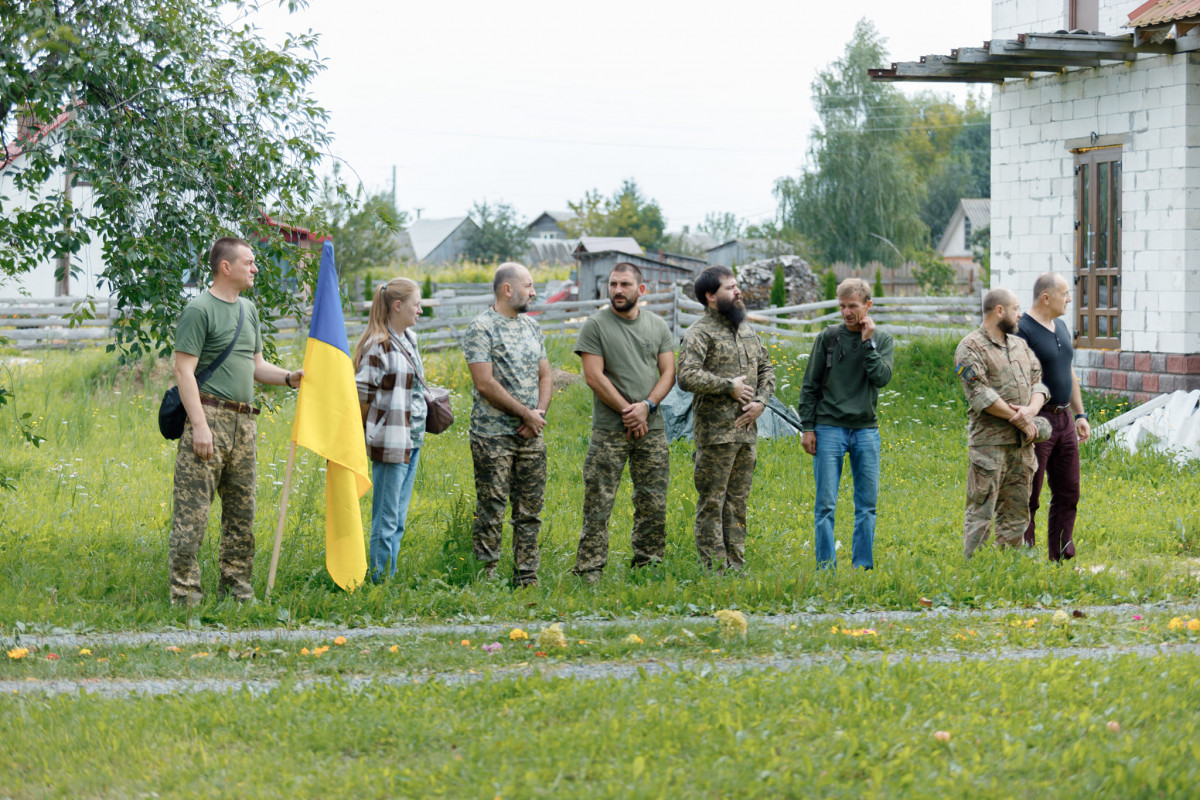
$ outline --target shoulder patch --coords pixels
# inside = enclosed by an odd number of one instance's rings
[[[973,383],[979,380],[979,376],[971,365],[964,362],[959,362],[955,368],[955,372],[960,378],[968,383]]]

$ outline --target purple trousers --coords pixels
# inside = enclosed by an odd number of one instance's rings
[[[1029,502],[1030,520],[1023,539],[1027,547],[1035,546],[1035,516],[1040,504],[1040,495],[1044,479],[1048,482],[1051,494],[1048,517],[1048,556],[1053,561],[1074,558],[1073,532],[1080,495],[1080,467],[1078,443],[1073,418],[1069,409],[1058,412],[1045,408],[1040,414],[1050,422],[1053,432],[1047,441],[1036,444],[1037,469],[1033,479]]]

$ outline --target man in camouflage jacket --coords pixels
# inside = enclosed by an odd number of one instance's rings
[[[987,540],[994,521],[995,537],[1000,547],[1015,547],[1023,542],[1029,514],[1028,501],[1037,459],[1032,444],[1048,434],[1048,425],[1044,431],[1037,427],[1038,413],[1050,392],[1042,382],[1042,367],[1024,340],[1014,334],[1022,313],[1015,293],[998,287],[984,295],[982,326],[961,340],[955,352],[955,370],[961,381],[968,403],[969,464],[964,529],[964,552],[967,559]]]
[[[703,318],[690,326],[684,335],[677,373],[679,386],[694,394],[694,480],[698,495],[694,536],[702,565],[708,567],[740,569],[744,566],[747,500],[751,490],[756,457],[757,419],[774,393],[774,371],[764,346],[744,319],[746,313],[733,272],[724,266],[706,268],[695,280],[695,297],[707,307]]]

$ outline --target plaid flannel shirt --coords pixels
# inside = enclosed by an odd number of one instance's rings
[[[387,463],[409,463],[416,444],[412,433],[414,390],[423,391],[423,375],[415,374],[409,360],[400,349],[402,345],[400,336],[389,328],[390,337],[369,346],[363,354],[355,379],[360,403],[369,405],[365,424],[365,438],[368,456],[371,460]],[[407,331],[403,334],[416,365],[421,366],[414,335]]]

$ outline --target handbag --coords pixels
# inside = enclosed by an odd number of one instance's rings
[[[405,348],[399,348],[408,360],[418,378],[424,387],[423,395],[427,406],[426,431],[432,434],[440,434],[449,428],[454,422],[454,417],[450,403],[450,393],[448,389],[429,385],[425,380],[422,373],[411,356]]]
[[[165,392],[161,402],[158,417],[160,433],[168,440],[176,440],[181,437],[187,420],[187,412],[183,405],[178,386],[172,386]],[[200,373],[196,375],[198,387],[207,381],[229,355],[238,339],[244,319],[244,307],[239,301],[239,318],[233,339],[219,357],[212,362]]]

